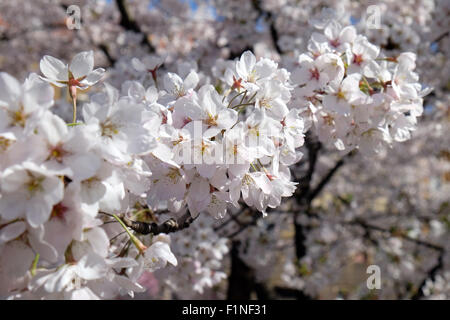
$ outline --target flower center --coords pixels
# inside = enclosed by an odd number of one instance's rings
[[[319,80],[320,74],[317,68],[314,68],[309,70],[310,74],[310,79],[313,80],[311,79]]]
[[[332,46],[335,48],[339,47],[340,44],[339,39],[335,39],[333,40],[332,40],[329,42],[331,45]]]
[[[13,142],[13,140],[5,138],[6,137],[0,137],[0,151],[4,152],[5,151],[8,149]]]
[[[186,93],[183,87],[182,86],[180,87],[176,87],[174,91],[174,94],[178,97],[182,97],[186,95]]]
[[[247,78],[247,81],[251,83],[255,83],[256,81],[256,71],[254,70],[252,70],[249,74]]]
[[[340,88],[336,95],[338,99],[345,99],[345,94]]]
[[[242,80],[241,78],[237,79],[236,79],[234,75],[233,78],[233,84],[231,88],[232,90],[236,90],[239,91],[242,87],[242,83],[241,85]]]
[[[254,180],[253,179],[250,175],[246,174],[245,174],[242,180],[242,181],[244,184],[250,186],[248,185],[252,185],[254,184]]]
[[[205,120],[206,124],[209,126],[217,126],[217,123],[218,115],[213,116],[212,114],[208,113],[208,119]]]
[[[111,138],[119,132],[118,130],[118,126],[109,121],[107,121],[101,125],[101,135],[104,136]]]
[[[65,150],[63,148],[61,145],[57,145],[59,146],[56,146],[50,150],[50,154],[49,159],[54,159],[58,162],[61,163],[63,159],[64,156],[68,154],[69,153]]]
[[[177,183],[179,178],[181,177],[180,173],[179,173],[178,169],[172,168],[170,168],[168,173],[167,176],[173,183]]]
[[[61,202],[53,206],[53,209],[51,215],[52,217],[56,217],[61,219],[63,218],[65,213],[68,209],[66,206],[64,206]]]
[[[364,61],[362,55],[359,55],[355,54],[353,59],[353,63],[357,64],[358,65],[362,65],[360,64]]]
[[[330,115],[325,115],[327,116],[323,116],[323,119],[326,125],[331,126],[333,125],[334,118]]]
[[[43,182],[45,178],[41,176],[42,177],[35,177],[28,173],[31,179],[30,180],[26,185],[26,187],[31,196],[33,196],[36,192],[41,191],[43,191],[42,182]]]
[[[14,126],[26,127],[25,126],[26,120],[27,120],[28,116],[24,111],[24,107],[23,106],[19,106],[21,107],[16,111],[10,111],[11,124]]]
[[[272,107],[270,103],[272,101],[268,98],[264,98],[260,100],[260,105],[266,108],[267,109],[271,109]]]

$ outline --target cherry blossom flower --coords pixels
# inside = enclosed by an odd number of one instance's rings
[[[0,211],[1,215],[4,219],[13,220],[19,218],[26,217],[27,221],[31,226],[36,227],[48,220],[54,205],[61,201],[63,197],[63,183],[59,177],[54,172],[39,166],[32,162],[26,162],[20,165],[15,165],[4,170],[1,175],[1,186],[2,196],[0,199]]]
[[[48,55],[43,57],[40,63],[41,72],[45,75],[42,79],[49,82],[58,87],[66,86],[79,88],[83,90],[97,83],[102,77],[105,71],[102,67],[94,70],[94,56],[93,51],[84,51],[86,52],[81,52],[74,56],[70,64],[69,65],[65,64],[60,60]]]

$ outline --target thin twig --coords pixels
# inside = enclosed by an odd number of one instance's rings
[[[444,33],[439,36],[434,40],[431,42],[438,42],[440,41],[450,34],[450,30]]]
[[[214,232],[215,230],[216,232],[223,228],[231,222],[234,221],[236,221],[237,218],[245,212],[248,212],[248,210],[240,210],[236,215],[232,215],[230,212],[230,217],[232,217],[220,225],[214,228]]]
[[[111,243],[117,238],[121,235],[124,235],[122,234],[126,233],[126,231],[123,231],[121,232],[113,237],[113,238],[110,239],[110,243]]]
[[[116,4],[121,16],[120,23],[121,26],[125,29],[143,35],[142,43],[147,46],[150,52],[154,52],[156,50],[150,42],[147,36],[142,30],[135,20],[131,16],[128,11],[128,9],[126,5],[126,0],[116,0]]]
[[[442,250],[439,255],[437,263],[428,271],[426,276],[422,281],[419,286],[419,288],[415,294],[410,298],[413,300],[417,300],[423,297],[424,295],[424,289],[429,279],[434,280],[438,271],[443,267],[443,262],[444,250]]]
[[[408,235],[401,233],[394,233],[393,231],[374,225],[370,224],[365,221],[361,219],[356,219],[345,223],[348,224],[358,225],[366,229],[370,229],[390,234],[392,236],[396,236],[408,241],[437,251],[442,251],[445,249],[444,248],[438,245],[422,240],[413,238],[408,236]]]
[[[349,153],[343,157],[338,161],[336,163],[329,171],[321,180],[313,190],[309,192],[308,196],[308,200],[310,201],[314,200],[317,196],[328,183],[341,166],[344,164],[347,159],[351,157],[354,153],[352,152],[350,153]]]
[[[279,38],[279,34],[277,28],[276,30],[275,21],[272,12],[264,10],[261,4],[261,0],[252,0],[252,4],[254,8],[259,14],[260,18],[261,17],[265,16],[267,18],[269,25],[270,34],[274,47],[278,54],[282,54],[283,52],[281,48],[278,43]]]

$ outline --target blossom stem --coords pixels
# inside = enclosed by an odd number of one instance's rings
[[[157,68],[156,68],[152,70],[150,70],[150,71],[152,78],[155,84],[155,86],[159,91],[158,84],[157,76],[156,72]]]
[[[116,239],[125,233],[127,232],[125,231],[123,231],[119,233],[110,239],[110,243],[111,245],[114,241]],[[115,222],[117,221],[112,221]],[[105,222],[104,224],[106,224]]]
[[[250,98],[248,102],[251,103],[249,102],[253,102],[252,101],[255,97],[257,93],[257,90]]]
[[[372,93],[374,90],[370,85],[366,77],[364,76],[362,76],[363,81],[364,81],[367,86],[369,90],[369,93]]]
[[[223,103],[228,96],[232,91],[231,89],[228,89],[225,93],[223,97],[222,102]]]
[[[257,158],[258,164],[260,167],[261,168],[266,171],[264,172],[267,172],[267,170],[261,162],[259,158],[258,160]]]
[[[230,101],[228,105],[228,108],[230,108],[233,101],[238,97],[244,94],[246,95],[247,91],[244,91],[240,93],[233,97]],[[242,99],[241,102],[242,104]]]
[[[137,237],[131,233],[127,226],[124,223],[116,214],[112,214],[113,218],[117,220],[121,225],[127,233],[129,235],[130,239],[136,247],[141,253],[145,251],[147,249]]]
[[[234,109],[240,107],[252,105],[254,105],[254,104],[252,101],[251,103],[247,103],[239,104],[231,108]]]
[[[4,224],[1,224],[0,226],[0,230],[5,227],[18,221],[20,221],[20,219],[15,219],[13,220],[8,222]]]
[[[36,270],[37,266],[40,256],[40,255],[41,254],[37,253],[33,261],[30,272],[33,277],[36,273]]]
[[[77,107],[76,98],[72,97],[73,105],[73,119],[72,123],[74,124],[76,123]]]
[[[245,99],[247,94],[247,89],[244,93],[244,94],[240,102],[241,105]]]
[[[76,126],[84,123],[80,122],[76,122],[78,123],[70,123],[66,125],[70,127]]]

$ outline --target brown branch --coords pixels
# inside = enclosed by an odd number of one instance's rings
[[[445,250],[444,249],[444,248],[440,246],[423,240],[412,238],[407,235],[403,233],[394,232],[390,230],[374,225],[368,223],[361,219],[357,219],[347,222],[347,224],[359,225],[365,229],[369,229],[378,231],[386,233],[388,233],[392,236],[400,237],[401,238],[408,241],[440,252]]]
[[[102,44],[98,45],[99,48],[104,54],[111,66],[114,66],[115,62],[116,64],[116,60],[110,53],[108,48],[105,44]]]
[[[318,184],[308,195],[308,201],[310,201],[314,200],[317,196],[328,183],[341,166],[346,162],[348,158],[352,157],[355,153],[351,152],[346,155],[342,157],[339,161],[337,161],[333,168],[331,168],[328,172],[321,180]]]
[[[124,214],[118,214],[117,216],[123,221],[125,225],[133,230],[138,233],[144,235],[150,234],[157,235],[161,233],[171,233],[179,231],[189,227],[190,225],[198,216],[194,218],[191,215],[189,211],[188,211],[177,219],[171,218],[164,222],[160,224],[154,223],[149,223],[131,220]],[[108,215],[110,215],[106,213],[100,212]]]
[[[305,139],[305,145],[308,152],[308,169],[304,177],[299,180],[299,186],[296,192],[297,200],[306,200],[310,191],[312,179],[315,169],[316,164],[318,159],[318,154],[322,146],[320,142],[318,141],[317,137],[312,136],[311,132],[307,132]]]
[[[245,211],[247,214],[248,210],[241,210],[235,215],[234,216],[231,212],[230,214],[231,218],[226,221],[218,226],[213,228],[214,231],[216,232],[223,228],[231,222],[234,221],[236,222],[238,217],[244,213]]]
[[[279,296],[286,297],[294,298],[298,300],[311,300],[314,298],[313,297],[306,295],[303,291],[293,288],[288,288],[276,286],[274,289],[275,293],[279,295]]]
[[[251,295],[254,278],[253,270],[246,265],[239,257],[239,249],[240,241],[233,241],[230,252],[231,260],[231,267],[230,274],[228,278],[227,300],[249,300]]]
[[[252,226],[256,225],[256,221],[257,223],[258,219],[262,217],[262,215],[254,215],[252,221],[249,222],[245,224],[241,224],[239,229],[227,236],[229,238],[233,238],[238,235],[249,227]]]
[[[306,253],[307,249],[305,245],[306,235],[304,226],[296,221],[300,213],[301,214],[309,214],[311,206],[311,201],[308,200],[310,192],[312,179],[318,157],[319,150],[321,149],[321,145],[319,141],[308,132],[305,139],[305,144],[308,151],[308,168],[306,174],[299,181],[299,186],[295,193],[295,199],[300,208],[294,212],[295,245],[297,259],[301,259]]]
[[[267,300],[272,298],[272,293],[266,285],[257,281],[254,270],[245,263],[239,256],[239,251],[240,241],[233,241],[232,243],[230,255],[231,255],[231,270],[228,279],[227,300],[249,300],[253,292],[256,293],[258,300]]]
[[[273,43],[274,47],[278,54],[282,54],[283,52],[281,48],[278,43],[279,38],[279,34],[277,29],[276,28],[275,23],[272,12],[263,9],[261,5],[261,0],[252,0],[252,4],[254,8],[259,14],[259,18],[264,16],[268,22],[269,24],[270,35]]]
[[[129,13],[126,4],[126,0],[116,0],[116,4],[121,16],[120,23],[121,26],[125,29],[143,35],[142,44],[146,45],[148,48],[150,52],[154,52],[156,50],[150,42],[147,36],[142,30],[139,25]]]
[[[442,250],[439,255],[437,263],[428,271],[426,276],[422,281],[419,286],[419,288],[415,294],[410,298],[413,300],[417,300],[423,297],[424,295],[424,289],[426,285],[426,284],[429,279],[434,280],[438,271],[443,267],[443,262],[444,250]]]
[[[437,37],[436,39],[432,41],[432,43],[436,42],[436,43],[440,41],[446,37],[450,34],[450,31],[446,31],[446,32]]]

